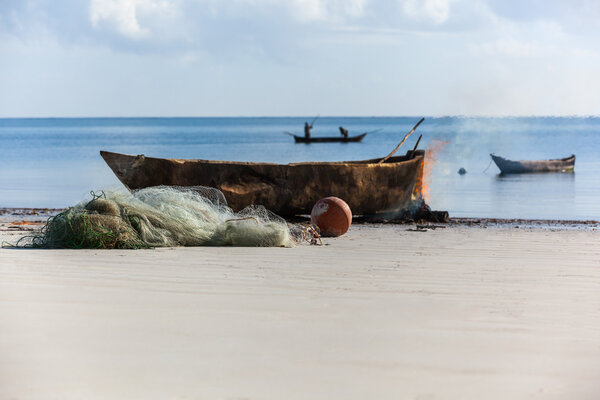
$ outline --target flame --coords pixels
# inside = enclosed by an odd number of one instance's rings
[[[415,194],[421,198],[418,200],[423,200],[427,203],[430,198],[430,181],[434,167],[437,163],[439,154],[449,142],[436,139],[434,139],[428,146],[425,153],[423,168],[423,173],[417,178]]]

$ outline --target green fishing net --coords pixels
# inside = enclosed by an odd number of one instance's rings
[[[28,247],[57,248],[135,249],[153,247],[192,246],[282,246],[289,247],[299,242],[314,242],[316,233],[312,229],[292,224],[261,206],[250,206],[236,213],[228,207],[224,195],[217,189],[199,186],[186,187],[159,186],[129,192],[121,191],[103,192],[99,195],[92,192],[92,199],[80,203],[49,219],[40,234],[22,238],[18,245]]]

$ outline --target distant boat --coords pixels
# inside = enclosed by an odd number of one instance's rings
[[[294,137],[296,143],[313,143],[336,142],[340,142],[344,143],[353,142],[361,142],[364,137],[365,137],[367,133],[360,134],[362,135],[343,137],[344,136],[326,137],[311,137],[307,138],[304,136],[291,135]]]
[[[575,163],[575,155],[560,159],[541,160],[529,161],[513,161],[491,154],[490,155],[502,174],[534,173],[551,172],[573,172]]]

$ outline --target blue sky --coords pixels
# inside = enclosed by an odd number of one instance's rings
[[[600,2],[589,0],[471,0],[75,0],[0,0],[0,117],[125,116],[185,116],[390,115],[600,115]]]

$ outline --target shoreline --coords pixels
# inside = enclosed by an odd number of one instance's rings
[[[464,226],[490,228],[507,228],[570,229],[588,229],[593,230],[600,229],[600,220],[545,219],[508,218],[480,217],[451,217],[448,222],[443,223],[422,221],[388,222],[384,223],[378,222],[370,222],[362,220],[353,220],[352,225],[386,225],[411,226],[415,225],[427,227],[438,226],[448,227],[455,226]],[[8,225],[13,227],[16,231],[18,226],[25,226],[29,232],[36,225],[43,225],[47,219],[67,209],[68,208],[13,208],[5,207],[0,209],[0,231],[6,230]],[[306,216],[299,216],[288,222],[309,222],[310,218]]]

